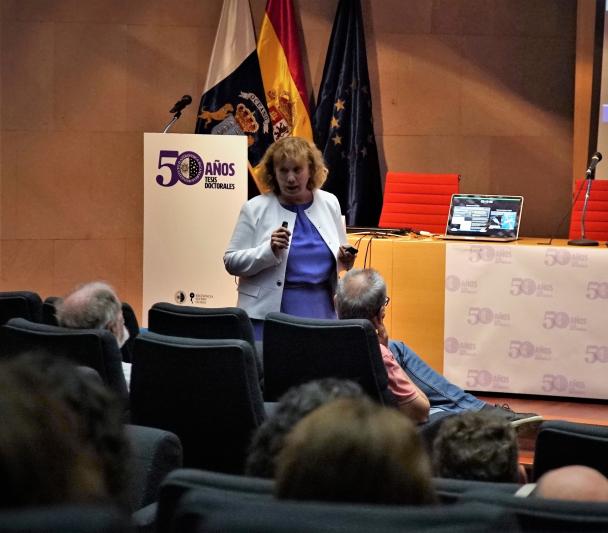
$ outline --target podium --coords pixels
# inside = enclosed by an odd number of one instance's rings
[[[204,307],[236,306],[237,293],[234,278],[225,271],[222,258],[236,222],[241,207],[247,199],[247,136],[144,133],[144,226],[143,249],[143,300],[142,325],[147,328],[147,311],[155,302],[165,302]]]

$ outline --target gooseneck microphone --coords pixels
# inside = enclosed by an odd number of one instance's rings
[[[172,113],[176,113],[180,112],[187,106],[192,102],[192,97],[189,95],[185,95],[177,102],[176,102],[169,112]],[[601,156],[600,154],[600,158],[601,160]]]
[[[192,102],[192,97],[189,95],[184,95],[180,100],[176,102],[169,112],[174,114],[172,120],[164,127],[163,133],[167,133],[171,127],[181,116],[181,111]]]
[[[573,239],[568,241],[568,245],[583,246],[598,246],[599,242],[595,240],[586,238],[585,231],[585,220],[591,187],[594,177],[594,172],[597,165],[602,159],[602,154],[599,152],[595,152],[591,158],[585,177],[587,184],[585,196],[581,213],[581,235],[579,239]]]

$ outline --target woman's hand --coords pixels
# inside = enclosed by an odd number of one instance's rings
[[[286,227],[280,227],[271,234],[270,244],[273,252],[277,258],[280,250],[287,249],[289,244],[291,233]]]
[[[353,266],[356,258],[356,254],[354,254],[348,251],[349,245],[341,245],[338,254],[338,258],[339,262],[343,265],[346,270],[350,270]]]

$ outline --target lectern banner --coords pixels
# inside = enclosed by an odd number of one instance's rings
[[[144,133],[144,233],[143,256],[143,323],[147,327],[147,313],[153,303],[164,302],[205,307],[235,306],[237,296],[234,278],[225,272],[222,257],[231,235],[241,206],[247,199],[247,140],[246,136]]]
[[[608,368],[608,342],[606,318],[608,314],[608,255],[605,250],[538,246],[449,243],[446,250],[444,373],[452,381],[469,390],[594,398],[606,398],[608,394],[606,375]]]

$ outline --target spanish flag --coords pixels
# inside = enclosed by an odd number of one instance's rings
[[[274,140],[290,135],[303,137],[311,141],[313,140],[306,87],[297,30],[294,17],[292,0],[268,0],[258,40],[257,48],[267,104],[273,127]]]

